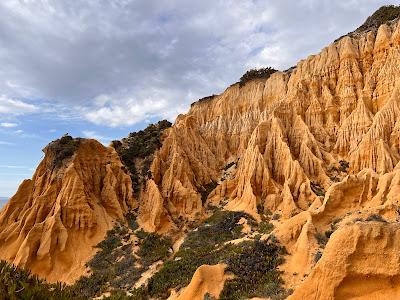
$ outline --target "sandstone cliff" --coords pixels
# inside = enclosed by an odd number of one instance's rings
[[[137,208],[139,226],[146,231],[169,235],[176,240],[185,240],[185,235],[216,208],[244,212],[261,224],[270,212],[275,230],[262,236],[262,240],[278,240],[288,252],[281,267],[285,287],[295,290],[289,299],[393,299],[399,297],[399,239],[398,235],[400,175],[400,21],[394,17],[380,23],[373,22],[336,41],[316,54],[301,61],[290,71],[273,73],[269,78],[259,78],[231,86],[222,93],[194,103],[187,114],[178,116],[173,126],[165,132],[160,148],[151,153],[149,174],[142,178],[138,202],[133,199],[132,183],[116,152],[93,141],[81,140],[74,154],[55,167],[51,147],[45,149],[46,155],[32,179],[24,182],[17,193],[0,213],[0,257],[26,267],[51,280],[71,281],[84,272],[83,264],[93,255],[92,246],[102,239],[114,220],[123,219],[126,211]],[[202,299],[207,291],[215,297],[220,291],[226,277],[220,265],[210,266],[202,265],[193,275],[191,283],[172,297]],[[254,230],[240,240],[255,240]],[[203,279],[208,272],[214,276],[209,280]]]
[[[222,206],[229,210],[245,211],[260,221],[260,211],[269,210],[279,216],[274,233],[289,252],[282,269],[287,287],[294,288],[293,299],[340,299],[378,297],[389,299],[397,296],[399,270],[387,268],[385,262],[377,257],[396,256],[398,243],[393,222],[397,222],[398,212],[399,127],[400,77],[400,23],[396,20],[384,24],[374,29],[344,37],[325,48],[319,53],[299,62],[292,72],[276,72],[267,79],[259,79],[248,82],[243,86],[235,84],[221,94],[193,104],[188,114],[179,116],[152,164],[153,179],[147,182],[139,213],[139,223],[148,230],[162,231],[167,227],[173,228],[180,217],[189,221],[207,212],[207,205]],[[366,219],[375,215],[387,216],[385,220],[373,225],[357,223],[358,218]],[[209,195],[206,202],[201,202],[200,193],[209,182],[219,183]],[[330,238],[332,224],[344,217],[347,221]],[[316,236],[326,234],[329,241],[324,252],[319,244]],[[363,283],[363,278],[380,278],[376,283]],[[382,243],[382,247],[367,249],[368,244]],[[358,260],[349,257],[368,251]],[[321,261],[315,266],[316,256],[322,255]],[[334,275],[336,281],[324,279]],[[158,207],[150,212],[146,207]],[[337,275],[332,273],[332,268],[336,269]],[[369,266],[370,258],[375,263]]]
[[[44,149],[45,156],[31,180],[26,180],[22,183],[17,192],[0,212],[0,257],[16,264],[27,268],[51,281],[61,281],[72,282],[85,272],[85,264],[95,252],[94,246],[104,238],[106,231],[113,227],[113,222],[118,219],[123,219],[126,212],[137,205],[133,198],[131,179],[125,172],[116,152],[111,148],[107,148],[94,140],[73,140],[67,136],[52,143]],[[70,144],[70,152],[66,154],[61,154],[67,148],[66,144]]]

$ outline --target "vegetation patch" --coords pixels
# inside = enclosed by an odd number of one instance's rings
[[[263,222],[260,223],[258,228],[258,232],[263,233],[261,234],[266,234],[270,233],[274,229],[274,225],[268,222],[263,221]]]
[[[310,187],[311,185],[311,189],[317,196],[321,196],[324,197],[325,195],[325,191],[324,189],[319,183],[311,182]]]
[[[209,195],[218,185],[215,181],[213,181],[205,185],[200,188],[201,199],[203,204],[205,203]]]
[[[272,220],[279,220],[281,216],[279,213],[274,213],[272,216]]]
[[[79,138],[73,138],[67,134],[60,138],[50,143],[47,147],[48,151],[53,154],[53,158],[51,164],[51,169],[56,169],[62,166],[63,161],[73,156],[79,146],[81,139]]]
[[[96,246],[99,250],[96,254],[87,264],[91,271],[91,275],[81,277],[71,288],[75,295],[81,295],[87,298],[99,296],[104,292],[123,289],[129,289],[140,277],[142,271],[135,267],[136,263],[136,259],[133,255],[133,245],[130,241],[131,233],[128,228],[123,225],[118,223],[111,230],[107,232],[106,238]]]
[[[392,5],[387,5],[381,7],[370,16],[367,19],[362,25],[355,30],[347,34],[342,36],[335,40],[335,43],[344,37],[348,36],[353,37],[353,36],[364,32],[376,30],[383,24],[386,24],[391,22],[400,17],[400,6]]]
[[[326,232],[325,230],[325,235],[328,240],[334,232],[335,232],[337,228],[337,224],[343,219],[339,218],[335,218],[331,224],[330,225],[330,230],[329,228]]]
[[[200,226],[197,230],[190,232],[173,259],[165,262],[161,270],[154,275],[150,280],[148,286],[148,292],[151,297],[168,298],[168,291],[172,288],[180,289],[188,285],[194,273],[198,267],[204,264],[216,264],[220,262],[223,256],[227,254],[235,246],[223,246],[225,242],[242,236],[241,232],[243,225],[237,224],[242,217],[250,218],[247,214],[240,212],[217,211]]]
[[[59,284],[49,284],[29,272],[29,271],[21,269],[4,261],[0,261],[0,300],[18,300],[22,299],[37,300],[53,300],[73,299],[71,294],[67,289],[66,285],[58,283]]]
[[[319,250],[315,253],[314,258],[314,262],[317,263],[320,259],[322,256],[322,252]]]
[[[145,180],[152,177],[150,170],[154,152],[162,146],[162,133],[173,124],[166,120],[159,121],[159,122],[156,124],[152,124],[143,130],[130,133],[129,136],[121,141],[113,141],[112,145],[116,150],[120,157],[125,167],[129,170],[131,177],[135,194],[138,195],[142,185]]]
[[[340,168],[339,166],[339,171],[347,173],[349,168],[349,162],[348,162],[344,160],[340,160],[339,162]]]
[[[364,220],[367,221],[373,221],[387,223],[387,222],[381,215],[377,214],[373,214],[371,215]]]
[[[224,166],[223,170],[226,171],[233,166],[237,164],[237,163],[233,161],[234,162],[231,162]]]
[[[233,300],[246,299],[254,297],[268,297],[272,299],[283,299],[287,297],[287,292],[282,286],[283,282],[280,276],[280,272],[276,269],[283,261],[284,248],[275,243],[255,240],[257,241],[245,242],[237,246],[236,252],[229,256],[226,261],[228,266],[227,271],[234,274],[235,278],[226,282],[219,299]]]
[[[315,235],[315,237],[320,247],[325,248],[326,245],[329,239],[330,238],[325,235],[326,234],[322,234],[318,232]]]
[[[217,95],[213,94],[214,95],[204,97],[200,99],[195,102],[194,102],[190,105],[193,106],[198,103],[201,103],[208,102],[214,99]]]
[[[252,69],[246,72],[240,79],[239,83],[239,87],[243,87],[247,82],[257,79],[268,79],[273,73],[277,72],[277,70],[271,67],[265,67],[267,68],[253,69]]]
[[[225,243],[231,240],[237,239],[243,236],[242,231],[243,225],[237,223],[244,217],[250,226],[257,228],[257,224],[250,216],[243,212],[217,211],[195,230],[190,232],[179,250],[172,259],[166,261],[161,269],[150,280],[146,290],[148,297],[167,299],[172,288],[178,290],[188,285],[197,268],[204,264],[213,265],[220,263],[227,263],[230,272],[235,273],[237,279],[227,282],[223,292],[223,299],[244,299],[251,294],[264,295],[282,294],[283,290],[280,275],[276,268],[282,261],[281,255],[283,252],[282,248],[275,243],[262,241],[248,241],[237,244]],[[257,278],[252,287],[250,281]]]
[[[99,250],[93,258],[87,264],[91,271],[91,275],[82,277],[70,288],[74,295],[90,298],[99,296],[105,292],[111,292],[110,299],[136,299],[134,298],[124,298],[127,291],[131,290],[134,285],[151,264],[159,260],[166,259],[172,246],[171,240],[152,233],[147,233],[142,230],[136,233],[138,238],[139,250],[136,258],[133,254],[133,244],[130,239],[133,233],[131,229],[122,224],[117,223],[112,230],[108,231],[106,238],[96,246]],[[140,294],[136,290],[135,294]]]
[[[363,25],[356,29],[356,32],[363,32],[379,28],[380,25],[387,23],[399,17],[400,15],[400,6],[390,5],[386,5],[388,6],[383,6],[381,7],[370,16],[366,20]]]
[[[152,264],[157,261],[166,259],[167,258],[172,247],[172,243],[171,239],[167,237],[163,237],[157,234],[153,233],[147,233],[142,230],[136,233],[140,240],[140,248],[137,254],[141,257],[141,262],[146,268]]]

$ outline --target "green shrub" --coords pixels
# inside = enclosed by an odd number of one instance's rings
[[[149,297],[167,298],[171,288],[178,289],[185,287],[190,281],[197,268],[203,264],[214,265],[220,263],[228,263],[228,270],[236,275],[235,279],[226,283],[221,299],[243,299],[251,294],[260,295],[280,295],[284,290],[281,286],[280,274],[276,268],[282,261],[283,249],[274,242],[256,241],[248,241],[238,244],[224,243],[243,236],[241,232],[243,225],[237,223],[242,218],[246,218],[249,226],[257,226],[254,220],[248,215],[242,212],[217,211],[194,231],[190,232],[179,250],[171,260],[166,261],[160,271],[151,278],[148,285],[148,291]]]
[[[126,221],[127,219],[128,226],[130,229],[134,231],[139,228],[139,226],[137,222],[137,218],[135,214],[131,211],[125,215]]]
[[[66,285],[60,283],[54,284],[49,284],[27,271],[10,264],[4,261],[0,261],[0,300],[18,300],[22,299],[37,300],[57,300],[72,299],[72,296],[68,290]],[[79,297],[78,299],[83,299]]]
[[[129,241],[131,233],[128,228],[118,222],[114,228],[107,232],[106,238],[96,246],[99,250],[91,260],[87,264],[91,271],[91,276],[83,276],[70,288],[74,295],[81,295],[87,298],[92,298],[98,296],[107,291],[114,292],[116,296],[111,299],[120,299],[115,297],[122,294],[118,291],[128,290],[140,277],[144,269],[136,268],[136,259],[133,255],[133,245]]]
[[[263,234],[267,234],[271,232],[274,228],[273,224],[272,224],[268,222],[262,222],[259,224],[258,231]]]
[[[275,212],[272,216],[272,220],[279,220],[281,216],[280,214],[276,213]]]
[[[242,217],[247,218],[249,223],[253,219],[243,212],[217,211],[200,226],[195,231],[191,231],[186,238],[180,249],[171,260],[166,261],[160,271],[155,274],[150,280],[148,286],[148,292],[151,297],[167,298],[169,289],[174,288],[178,289],[187,285],[198,267],[204,264],[217,264],[227,256],[231,251],[235,252],[235,246],[231,245],[223,246],[225,242],[242,236],[241,232],[243,225],[237,224]]]
[[[140,243],[140,248],[137,254],[141,257],[141,262],[146,266],[148,266],[159,260],[165,259],[169,255],[169,251],[172,246],[172,242],[170,238],[163,237],[157,234],[153,233],[144,233],[144,236]]]
[[[244,86],[247,82],[257,79],[267,79],[274,73],[278,71],[271,67],[265,67],[267,68],[253,69],[252,69],[248,71],[240,78],[239,85],[240,87]]]
[[[228,266],[226,271],[231,272],[235,275],[235,278],[226,282],[223,290],[219,299],[246,299],[254,297],[276,297],[285,292],[282,286],[283,282],[280,277],[280,273],[277,268],[283,261],[282,255],[283,253],[282,247],[275,243],[260,241],[248,242],[240,244],[241,250],[235,254],[231,254],[226,261]]]
[[[340,168],[339,166],[339,171],[347,173],[349,168],[349,162],[348,162],[344,160],[340,160],[339,162]]]
[[[380,222],[387,223],[387,222],[381,215],[377,214],[374,214],[370,215],[367,219],[366,217],[365,221],[375,221]]]
[[[319,250],[315,253],[314,258],[314,262],[317,263],[320,259],[322,256],[322,252]]]
[[[200,192],[203,205],[206,202],[208,195],[219,185],[215,182],[213,181],[205,185],[200,188]]]
[[[75,139],[70,136],[66,134],[60,138],[50,143],[47,147],[48,151],[53,154],[53,159],[50,168],[52,169],[61,167],[64,160],[72,157],[78,148],[81,141],[80,137]]]
[[[399,17],[400,15],[400,6],[391,5],[387,5],[381,7],[370,16],[367,19],[364,24],[359,27],[356,31],[357,32],[361,32],[366,31],[377,28],[381,25],[393,20]]]
[[[137,196],[140,191],[141,186],[146,179],[153,177],[150,171],[150,167],[153,159],[152,156],[156,150],[158,150],[162,145],[161,140],[163,131],[172,126],[172,125],[168,120],[158,121],[158,124],[152,124],[143,130],[130,133],[129,136],[121,141],[113,141],[112,145],[120,156],[121,160],[130,173],[135,193]],[[136,164],[138,160],[141,160],[141,168],[139,171]]]
[[[315,237],[320,247],[324,248],[327,243],[329,238],[325,235],[322,234],[318,232],[315,235]]]
[[[213,94],[214,95],[204,97],[200,99],[195,102],[191,103],[191,107],[192,107],[196,104],[198,103],[202,103],[207,102],[212,100],[217,96]]]
[[[325,194],[325,190],[324,189],[319,183],[311,182],[310,187],[311,185],[311,190],[318,196],[323,196],[324,198]]]

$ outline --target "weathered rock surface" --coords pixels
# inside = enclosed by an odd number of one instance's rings
[[[225,281],[229,276],[224,274],[224,271],[226,266],[222,264],[216,265],[203,265],[198,268],[194,274],[192,279],[190,283],[187,287],[183,289],[177,294],[171,295],[170,300],[204,300],[206,293],[211,297],[218,298],[223,288]]]
[[[179,217],[189,219],[203,211],[199,194],[203,186],[213,181],[220,183],[208,198],[208,203],[218,203],[223,199],[228,198],[227,209],[244,210],[255,216],[260,205],[273,211],[280,211],[286,218],[298,212],[307,210],[316,199],[309,183],[316,183],[326,190],[332,183],[332,166],[337,168],[339,160],[350,162],[350,173],[357,173],[366,167],[380,174],[391,172],[399,161],[399,86],[396,79],[400,75],[398,51],[400,44],[400,27],[398,23],[383,24],[376,32],[370,31],[355,38],[345,37],[325,48],[318,54],[301,61],[291,73],[276,72],[268,80],[254,80],[241,87],[237,84],[230,87],[222,94],[205,101],[194,103],[188,115],[180,115],[153,162],[152,171],[155,177],[148,183],[146,201],[159,201],[164,208],[156,213],[159,220],[161,215],[170,215],[170,222]],[[221,172],[225,165],[239,159],[235,176],[221,182]],[[165,225],[153,223],[144,226],[158,230]],[[143,224],[149,222],[145,216],[148,212],[143,209]],[[160,192],[154,193],[154,182]]]
[[[338,229],[331,237],[323,254],[313,271],[300,287],[296,289],[289,299],[396,299],[400,297],[399,264],[400,237],[398,224],[384,224],[380,222],[358,222]]]
[[[121,163],[114,149],[105,147],[95,140],[86,140],[82,139],[71,157],[64,159],[59,165],[55,165],[53,157],[57,156],[50,145],[44,149],[45,156],[36,171],[32,179],[23,182],[17,192],[0,212],[0,257],[20,266],[28,268],[34,273],[46,278],[50,281],[61,281],[72,282],[85,272],[85,264],[95,251],[93,247],[104,238],[106,231],[112,227],[115,220],[123,218],[129,207],[135,207],[137,204],[133,198],[131,179],[123,170]]]
[[[388,255],[396,261],[397,245],[396,221],[398,217],[399,191],[399,155],[400,77],[400,22],[382,24],[378,29],[343,38],[325,48],[319,53],[299,62],[291,73],[277,72],[268,79],[253,80],[241,87],[237,84],[230,87],[221,95],[193,104],[188,114],[179,116],[152,164],[154,179],[148,182],[142,207],[157,207],[148,219],[148,209],[141,209],[142,226],[162,233],[166,225],[173,229],[179,218],[189,220],[201,216],[207,205],[224,205],[225,209],[245,211],[258,220],[260,211],[268,209],[279,216],[274,233],[289,253],[282,268],[287,287],[296,289],[291,299],[357,299],[370,299],[381,296],[388,300],[397,296],[399,271],[397,267],[387,268],[383,258]],[[218,186],[209,194],[206,203],[201,203],[199,194],[209,182],[217,182]],[[338,227],[324,250],[315,237]],[[353,220],[365,220],[372,215],[382,215],[387,222],[361,223]],[[352,259],[353,253],[369,252],[363,256],[365,266],[361,266],[361,260]],[[315,265],[316,251],[323,253],[321,261]],[[373,245],[381,239],[383,245],[372,249]],[[332,268],[337,269],[341,277],[332,273]],[[230,170],[228,177],[225,165]],[[369,259],[375,263],[369,266]]]

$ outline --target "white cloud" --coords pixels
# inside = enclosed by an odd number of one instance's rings
[[[31,168],[24,166],[7,165],[0,165],[0,168],[11,169],[26,169],[31,170]]]
[[[0,139],[0,145],[14,145],[16,144],[9,142],[5,141],[1,141]]]
[[[222,92],[225,87],[234,82],[249,68],[270,65],[277,68],[285,69],[295,64],[298,60],[318,51],[336,38],[356,28],[379,6],[391,2],[384,0],[353,0],[349,1],[305,0],[296,1],[288,0],[197,1],[173,0],[160,2],[156,0],[139,1],[127,0],[94,1],[82,0],[66,1],[54,0],[50,1],[0,1],[0,90],[5,96],[0,96],[0,114],[18,115],[33,112],[56,116],[69,121],[76,118],[85,119],[93,123],[112,127],[130,125],[154,118],[171,118],[188,109],[190,102],[207,95]],[[20,99],[43,99],[36,103]]]
[[[30,113],[34,112],[38,110],[38,107],[34,105],[18,100],[14,100],[7,97],[8,96],[0,95],[0,114],[16,115],[20,115],[26,113]]]
[[[83,130],[82,133],[84,137],[98,140],[100,142],[104,145],[107,146],[109,145],[112,139],[108,137],[103,136],[99,134],[94,131],[88,130]]]
[[[118,101],[112,100],[105,106],[87,109],[84,113],[85,118],[91,122],[100,125],[105,125],[113,127],[124,125],[131,125],[145,121],[152,117],[157,116],[166,118],[171,117],[167,114],[175,108],[168,106],[173,102],[172,98],[170,102],[165,99],[154,100],[150,99],[137,99],[129,98],[124,101]]]
[[[0,127],[9,128],[17,127],[19,125],[16,123],[6,122],[2,122],[1,124],[0,122]]]

